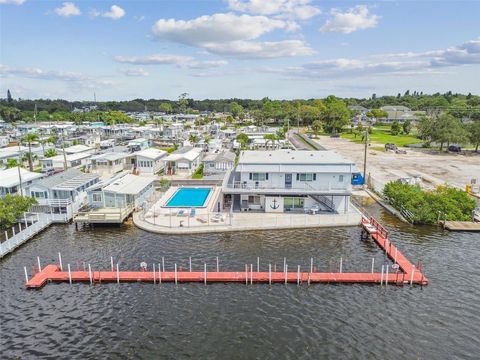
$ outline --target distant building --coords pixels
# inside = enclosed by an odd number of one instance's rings
[[[103,178],[107,178],[116,173],[124,170],[124,167],[126,163],[126,159],[129,155],[128,153],[116,152],[111,152],[102,154],[95,155],[90,158],[90,163],[87,168],[92,172],[98,174]]]
[[[33,182],[43,177],[44,175],[40,173],[32,172],[22,168],[20,168],[20,177],[19,174],[19,168],[17,167],[4,170],[0,170],[0,197],[3,197],[8,194],[17,195],[21,193],[27,195],[30,187]],[[22,185],[20,191],[20,181]]]
[[[145,175],[154,175],[163,170],[164,168],[164,163],[163,159],[169,154],[167,152],[159,149],[153,148],[148,148],[143,150],[135,152],[129,155],[129,159],[128,161],[130,165],[133,169],[136,174]]]

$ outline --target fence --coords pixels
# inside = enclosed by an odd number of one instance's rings
[[[65,214],[24,213],[23,225],[24,227],[22,230],[22,222],[19,223],[19,231],[15,232],[15,228],[12,228],[12,235],[8,237],[8,231],[5,231],[5,241],[0,244],[0,258],[11,252],[31,238],[46,228],[54,222],[66,222]]]

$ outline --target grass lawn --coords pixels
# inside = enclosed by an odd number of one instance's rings
[[[369,134],[369,139],[371,143],[376,143],[380,144],[393,143],[399,147],[403,147],[410,144],[422,143],[422,140],[417,138],[413,135],[406,135],[402,134],[396,135],[391,135],[389,126],[385,127],[383,126],[379,128],[374,128],[372,134]],[[348,132],[342,132],[341,137],[352,141],[356,143],[363,143],[362,139],[362,135],[357,135],[355,138],[355,134]]]

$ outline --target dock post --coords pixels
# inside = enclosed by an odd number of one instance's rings
[[[175,282],[176,286],[177,284],[177,265],[175,262],[174,268]]]
[[[162,272],[165,272],[165,267],[164,258],[162,255]]]
[[[191,255],[189,258],[189,272],[192,272],[192,264]]]
[[[412,270],[410,280],[410,286],[414,285],[413,284],[413,280],[415,271],[415,265],[412,265]]]
[[[67,264],[68,271],[69,281],[70,285],[72,285],[72,280],[71,271],[70,264]]]
[[[63,267],[61,254],[62,253],[58,252],[59,262],[60,270],[63,271]]]
[[[92,275],[91,266],[89,263],[88,266],[89,274],[90,284],[93,284],[93,280]]]
[[[113,258],[111,255],[111,269],[112,273],[114,270],[114,265]]]
[[[120,280],[119,269],[119,265],[117,262],[116,266],[117,282],[117,284],[120,284]]]
[[[155,286],[156,283],[156,274],[155,263],[153,263],[153,282]]]
[[[381,270],[381,276],[380,285],[383,285],[384,271],[384,265],[382,265]]]
[[[300,283],[300,265],[298,265],[297,272],[297,287]]]
[[[283,272],[286,272],[286,257],[284,257],[283,268]]]
[[[285,264],[285,272],[284,270],[285,276],[285,284],[287,284],[288,270],[288,264]]]
[[[218,273],[219,271],[219,259],[217,255],[216,260],[216,267]]]
[[[27,284],[29,279],[28,278],[28,274],[26,266],[24,266],[24,270],[26,282]]]
[[[374,264],[375,260],[376,259],[372,258],[371,272],[373,275],[374,269]]]
[[[248,285],[248,266],[249,265],[245,264],[245,277],[246,285]]]
[[[341,256],[340,261],[340,271],[338,272],[342,273],[343,271],[342,272],[343,268],[343,259]]]
[[[162,280],[161,273],[162,275],[161,271],[161,267],[160,263],[158,263],[158,267],[159,275],[158,273],[159,277],[159,284],[163,283],[162,282]]]
[[[385,286],[389,285],[388,284],[388,281],[389,267],[390,266],[386,265],[386,271],[385,282]]]
[[[313,258],[312,256],[310,263],[310,273],[313,273]]]
[[[257,273],[258,273],[260,268],[259,265],[259,257],[257,257]]]
[[[252,286],[253,282],[253,264],[251,264],[250,267],[250,283]]]
[[[42,268],[41,270],[41,265],[39,256],[37,256],[38,271],[41,272]]]
[[[204,265],[204,285],[207,285],[207,266],[205,262]]]
[[[308,278],[307,285],[310,286],[311,280],[311,273],[308,273]]]
[[[270,286],[272,282],[271,275],[272,277],[271,270],[271,264],[269,264],[269,284]]]

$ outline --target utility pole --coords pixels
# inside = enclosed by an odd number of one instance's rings
[[[64,136],[63,129],[62,131],[62,147],[64,162],[64,171],[68,170],[67,169],[67,161],[65,149]]]
[[[365,132],[365,140],[364,157],[364,164],[363,179],[364,187],[366,183],[366,175],[367,157],[368,139],[368,127]]]

